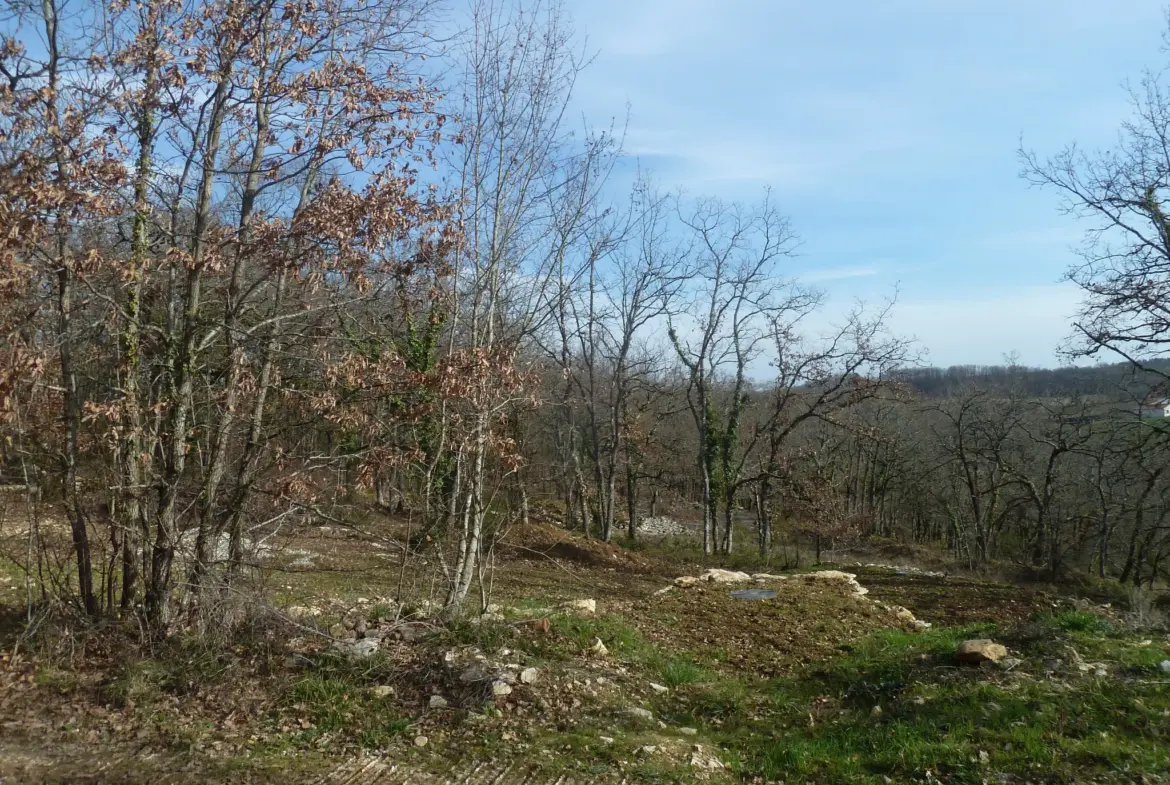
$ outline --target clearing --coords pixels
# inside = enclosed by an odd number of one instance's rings
[[[544,523],[512,531],[498,553],[488,613],[460,623],[441,623],[432,616],[423,575],[405,576],[394,556],[347,531],[322,527],[287,538],[257,574],[265,602],[240,603],[241,631],[228,639],[177,635],[147,654],[125,626],[79,632],[14,611],[4,622],[6,643],[0,666],[0,782],[301,783],[512,783],[972,783],[1163,782],[1170,776],[1170,637],[1149,620],[1017,586],[898,567],[837,565],[857,578],[794,571],[726,583],[674,579],[706,569],[668,547],[627,549],[580,538]],[[998,665],[962,666],[954,656],[959,642],[992,638],[1010,651]],[[0,595],[15,608],[23,583],[7,571]],[[736,600],[733,590],[768,588],[768,600]]]

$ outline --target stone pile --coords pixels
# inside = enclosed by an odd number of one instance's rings
[[[678,537],[691,535],[691,530],[684,524],[665,516],[643,518],[639,523],[637,529],[640,536],[651,538]]]

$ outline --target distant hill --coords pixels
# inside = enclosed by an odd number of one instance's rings
[[[1128,362],[1087,367],[1035,368],[1019,366],[960,365],[943,368],[909,368],[896,371],[892,378],[909,386],[927,398],[949,397],[972,388],[1004,393],[1012,391],[1028,396],[1053,397],[1084,395],[1127,399],[1142,398],[1163,380],[1155,374],[1137,371]],[[1148,364],[1170,374],[1170,360],[1156,360]]]

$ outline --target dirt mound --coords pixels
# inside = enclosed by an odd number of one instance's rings
[[[763,677],[785,676],[808,664],[825,660],[838,652],[839,647],[884,627],[912,629],[911,625],[873,603],[854,595],[843,582],[790,580],[769,582],[766,587],[776,592],[774,599],[744,600],[733,598],[734,586],[703,584],[673,590],[640,605],[633,619],[648,637],[664,649],[684,652],[721,670],[740,671]]]
[[[511,527],[500,543],[500,548],[508,555],[519,559],[564,561],[591,567],[601,567],[639,574],[666,574],[664,567],[655,560],[615,545],[584,537],[549,524],[533,523]]]

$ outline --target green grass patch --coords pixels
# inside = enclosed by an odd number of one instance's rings
[[[1158,778],[1170,775],[1170,679],[1157,677],[1157,663],[1166,656],[1161,647],[1129,636],[1097,617],[1067,612],[1040,617],[1018,638],[985,625],[937,629],[918,634],[886,629],[866,637],[829,663],[784,679],[720,679],[714,673],[673,697],[670,709],[662,714],[675,723],[692,725],[733,752],[729,757],[738,774],[750,780],[871,785],[898,782],[939,781],[963,785],[997,781],[1058,783],[1140,781],[1141,775]],[[970,637],[991,637],[1005,642],[1025,660],[1015,671],[957,666],[952,655],[958,643]],[[1059,679],[1045,674],[1045,658],[1069,656],[1070,646],[1089,659],[1110,663],[1109,678],[1078,671],[1073,660]]]

